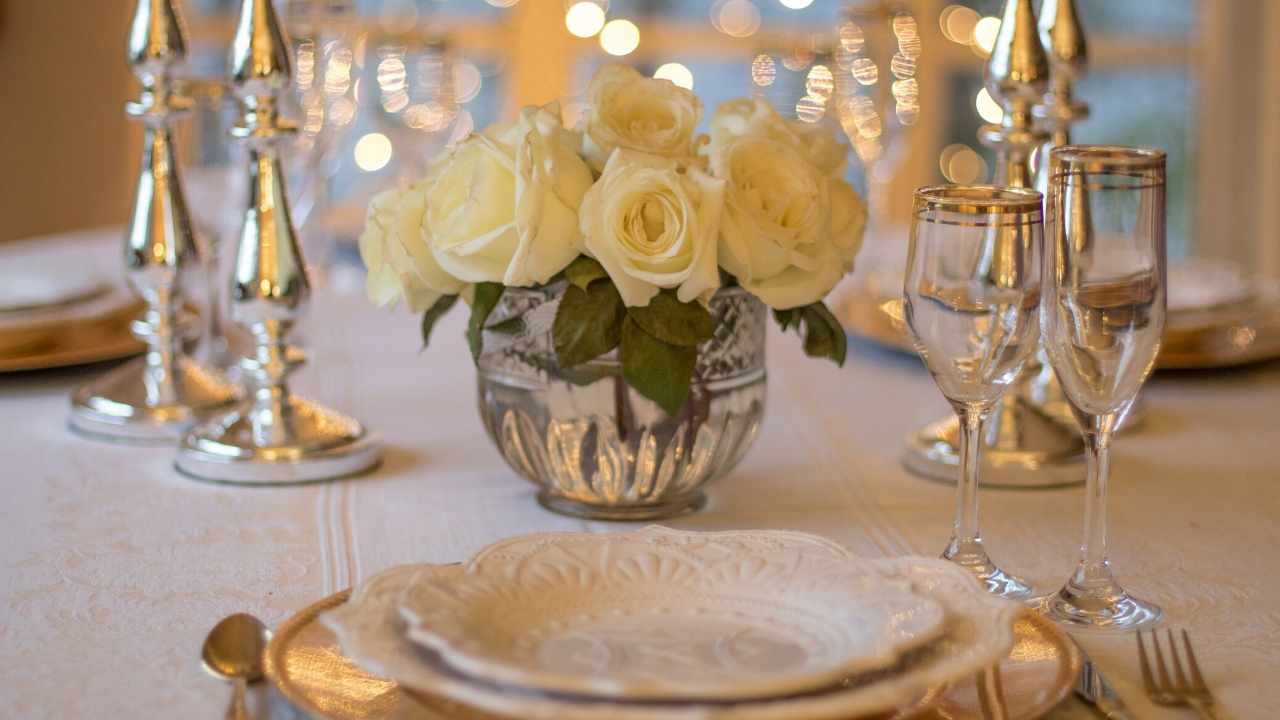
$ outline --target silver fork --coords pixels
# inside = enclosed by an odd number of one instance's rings
[[[1225,716],[1220,714],[1213,696],[1204,681],[1186,629],[1181,631],[1189,675],[1184,673],[1173,631],[1169,629],[1167,633],[1168,650],[1171,658],[1172,679],[1166,663],[1159,638],[1155,631],[1148,631],[1154,655],[1154,663],[1150,662],[1143,638],[1143,631],[1138,631],[1137,638],[1140,670],[1146,694],[1156,704],[1166,706],[1190,706],[1205,720],[1225,720]],[[1151,667],[1155,665],[1154,677]]]

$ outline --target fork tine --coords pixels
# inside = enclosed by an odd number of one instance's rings
[[[1143,632],[1139,630],[1135,637],[1137,642],[1141,675],[1145,691],[1149,695],[1155,694],[1158,691],[1154,684],[1145,645],[1142,639]]]
[[[1154,650],[1156,671],[1159,679],[1160,686],[1166,690],[1172,687],[1170,681],[1166,668],[1166,664],[1163,655],[1158,635],[1154,630],[1150,634]]]
[[[1182,633],[1188,664],[1195,690],[1202,691],[1206,691],[1207,687],[1201,674],[1187,630],[1183,628]]]
[[[1167,635],[1174,676],[1176,677],[1177,683],[1177,690],[1184,693],[1190,689],[1180,660],[1175,637],[1171,628],[1167,629]]]

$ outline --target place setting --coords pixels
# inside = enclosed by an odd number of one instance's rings
[[[4,447],[23,458],[3,516],[13,519],[0,617],[0,671],[14,673],[19,716],[78,716],[99,702],[116,715],[161,693],[157,714],[224,711],[233,720],[1056,720],[1197,717],[1220,720],[1265,701],[1272,573],[1248,565],[1272,529],[1273,492],[1243,483],[1270,473],[1269,438],[1178,413],[1236,413],[1204,401],[1215,390],[1262,414],[1276,383],[1224,373],[1220,384],[1146,387],[1158,370],[1220,371],[1273,359],[1280,350],[1280,285],[1239,260],[1171,256],[1170,209],[1186,160],[1156,132],[1114,132],[1102,143],[1076,90],[1087,86],[1086,9],[1113,28],[1117,18],[1078,0],[1003,0],[990,18],[963,4],[841,3],[834,13],[813,0],[719,0],[698,15],[749,90],[735,95],[700,64],[653,60],[701,36],[622,2],[491,0],[454,17],[457,0],[379,6],[376,22],[357,4],[247,0],[199,6],[216,19],[191,32],[180,0],[135,0],[125,55],[139,92],[124,108],[142,140],[125,229],[38,238],[0,249],[0,374],[122,360],[31,391]],[[951,171],[968,146],[943,149],[945,184],[911,166],[903,141],[929,129],[935,92],[922,77],[980,95],[970,178]],[[476,60],[511,41],[544,48],[525,66]],[[117,688],[124,668],[155,690]],[[204,111],[215,118],[187,138],[187,120]],[[871,353],[854,335],[910,354]],[[72,678],[74,663],[101,668],[101,677]],[[183,162],[195,142],[206,168]],[[1114,33],[1099,56],[1117,63]]]
[[[266,650],[265,675],[288,700],[318,717],[737,718],[911,717],[936,705],[950,717],[979,717],[991,684],[1003,681],[999,702],[1009,704],[1007,717],[1038,717],[1069,694],[1082,663],[1076,646],[1055,625],[982,591],[961,567],[927,558],[864,560],[817,536],[781,531],[687,532],[655,527],[604,536],[568,533],[520,537],[494,544],[463,564],[402,566],[382,572],[352,591],[321,600],[280,627]]]

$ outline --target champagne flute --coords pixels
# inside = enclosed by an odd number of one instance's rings
[[[1034,190],[983,186],[933,186],[916,189],[904,290],[905,316],[915,347],[960,421],[960,478],[952,539],[942,556],[970,570],[992,594],[1021,600],[1031,596],[1030,586],[999,568],[988,556],[979,531],[978,492],[982,425],[1017,377],[1037,345],[1043,234],[1042,195]]]
[[[1048,207],[1050,247],[1045,256],[1046,289],[1041,312],[1045,346],[1052,365],[1081,428],[1088,454],[1084,532],[1078,568],[1060,591],[1036,600],[1037,608],[1059,622],[1084,628],[1127,630],[1153,624],[1163,616],[1160,608],[1130,595],[1116,582],[1108,560],[1107,494],[1109,479],[1109,452],[1113,431],[1130,407],[1153,368],[1161,342],[1166,310],[1165,155],[1162,151],[1110,146],[1064,146],[1051,151]]]

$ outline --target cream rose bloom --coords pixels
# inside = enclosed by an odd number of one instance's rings
[[[679,301],[708,300],[720,284],[717,263],[717,236],[722,213],[724,184],[696,167],[687,167],[678,161],[619,149],[612,154],[598,182],[589,190],[582,204],[581,221],[587,252],[603,265],[627,306],[646,306],[662,288],[676,288]]]
[[[464,282],[500,282],[509,286],[526,286],[545,282],[571,262],[582,250],[582,238],[578,228],[578,208],[592,181],[591,171],[577,154],[578,137],[561,126],[559,106],[554,103],[541,108],[527,107],[514,122],[496,125],[459,143],[433,167],[426,196],[426,210],[421,222],[424,238],[440,268]]]
[[[669,158],[683,158],[693,155],[693,135],[702,115],[702,105],[693,93],[668,81],[646,77],[630,67],[619,65],[606,65],[593,76],[588,89],[589,110],[585,120],[583,151],[593,169],[601,170],[615,148],[629,149]]]
[[[745,135],[761,135],[785,144],[801,153],[825,174],[831,177],[843,177],[847,164],[848,148],[840,142],[833,131],[825,124],[783,119],[766,100],[758,98],[742,98],[719,105],[709,122],[709,142],[704,151],[711,156],[718,154],[732,141]]]
[[[371,300],[380,306],[390,305],[403,296],[413,312],[425,312],[441,295],[458,293],[464,284],[444,271],[435,260],[423,237],[420,226],[425,209],[428,180],[406,188],[384,191],[373,198],[370,204],[365,227],[359,238],[359,251],[367,269],[366,290]]]
[[[732,140],[710,159],[714,175],[725,180],[725,207],[719,234],[719,265],[735,276],[741,285],[774,309],[786,309],[821,301],[851,265],[861,239],[860,221],[861,203],[851,189],[841,181],[829,177],[788,143],[762,134],[748,134]]]

